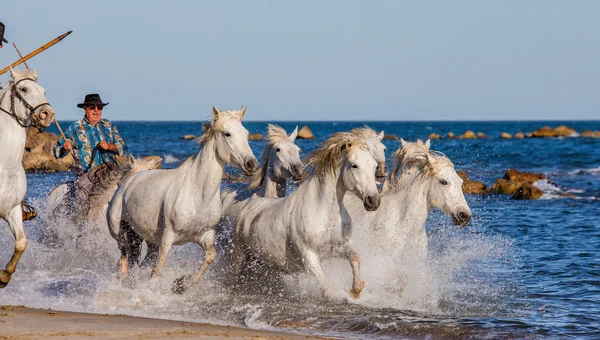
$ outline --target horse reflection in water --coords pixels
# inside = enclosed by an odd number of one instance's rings
[[[329,256],[343,257],[349,261],[353,272],[351,295],[357,299],[364,287],[364,282],[360,278],[360,259],[351,244],[352,224],[343,202],[344,195],[348,190],[358,196],[367,210],[377,210],[379,203],[379,194],[377,189],[375,176],[377,164],[363,140],[351,134],[342,134],[328,138],[324,145],[309,156],[308,163],[314,165],[314,170],[311,176],[287,197],[279,199],[271,199],[252,196],[236,219],[236,227],[229,262],[232,277],[244,278],[245,274],[263,276],[297,272],[307,269],[318,279],[323,296],[331,297],[331,289],[321,266],[322,258]],[[261,275],[261,270],[267,271],[266,275]]]
[[[213,120],[201,139],[201,149],[198,155],[188,160],[175,169],[146,171],[133,175],[122,183],[109,205],[107,216],[110,233],[117,241],[121,256],[119,263],[119,277],[123,278],[128,275],[128,266],[135,263],[140,251],[140,244],[143,239],[160,247],[157,263],[152,272],[153,275],[160,275],[172,245],[180,245],[190,242],[198,244],[204,252],[204,261],[194,276],[185,276],[176,280],[173,290],[178,293],[200,281],[205,271],[215,258],[214,237],[215,227],[221,217],[222,209],[220,190],[225,164],[232,164],[240,169],[247,175],[252,175],[257,169],[257,162],[248,143],[248,132],[241,123],[246,109],[231,111],[219,111],[213,106]]]
[[[446,156],[430,150],[430,141],[423,142],[419,140],[414,143],[401,141],[401,146],[395,154],[396,165],[384,185],[380,208],[375,212],[359,212],[360,202],[350,195],[344,198],[354,222],[357,226],[356,233],[362,236],[356,238],[357,247],[372,249],[377,249],[375,256],[383,255],[418,266],[426,261],[428,250],[428,241],[425,226],[431,208],[438,208],[451,217],[455,225],[465,226],[470,222],[472,215],[462,191],[462,180],[455,171],[453,164]]]
[[[26,139],[26,128],[30,126],[35,127],[42,131],[50,125],[54,118],[54,111],[48,103],[45,97],[46,90],[37,83],[37,71],[31,71],[19,72],[11,68],[10,72],[13,80],[6,88],[0,92],[0,146],[0,196],[0,217],[8,223],[9,228],[15,239],[14,253],[4,269],[0,269],[0,288],[4,288],[9,282],[16,269],[19,260],[27,245],[27,240],[23,228],[22,212],[20,204],[25,196],[27,186],[25,172],[22,165],[22,160]]]

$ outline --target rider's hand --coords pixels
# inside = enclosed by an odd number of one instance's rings
[[[109,149],[109,146],[107,142],[105,141],[103,141],[99,143],[99,147],[103,150],[105,150],[105,151]]]
[[[68,151],[72,150],[72,145],[70,141],[68,140],[66,140],[63,147],[64,147],[65,150]]]

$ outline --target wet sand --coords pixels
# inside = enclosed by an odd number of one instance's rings
[[[323,337],[297,335],[280,332],[262,331],[235,327],[193,323],[158,319],[135,317],[123,315],[93,314],[57,311],[49,309],[37,309],[18,306],[0,306],[0,339],[79,339],[83,338],[112,339],[188,339],[196,338],[207,339],[327,339]]]

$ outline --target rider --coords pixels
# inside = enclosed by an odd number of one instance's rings
[[[73,123],[65,130],[66,140],[61,139],[54,146],[53,151],[55,158],[64,158],[71,150],[78,170],[78,178],[76,182],[77,190],[77,199],[87,199],[88,192],[92,185],[106,174],[108,170],[117,165],[114,156],[126,154],[127,148],[123,139],[109,120],[102,119],[103,107],[110,103],[103,103],[99,94],[87,94],[83,103],[78,103],[77,107],[84,109],[85,117]]]

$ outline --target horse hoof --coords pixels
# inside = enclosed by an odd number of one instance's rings
[[[355,288],[354,286],[349,292],[350,296],[355,299],[361,298],[360,297],[361,293],[364,288],[365,284],[365,283],[362,279]]]
[[[187,288],[187,286],[186,282],[188,279],[188,277],[186,276],[182,276],[174,281],[172,288],[172,291],[177,294],[183,294]]]
[[[0,270],[0,288],[2,288],[6,287],[9,282],[11,278],[11,274],[10,274],[3,270]]]

